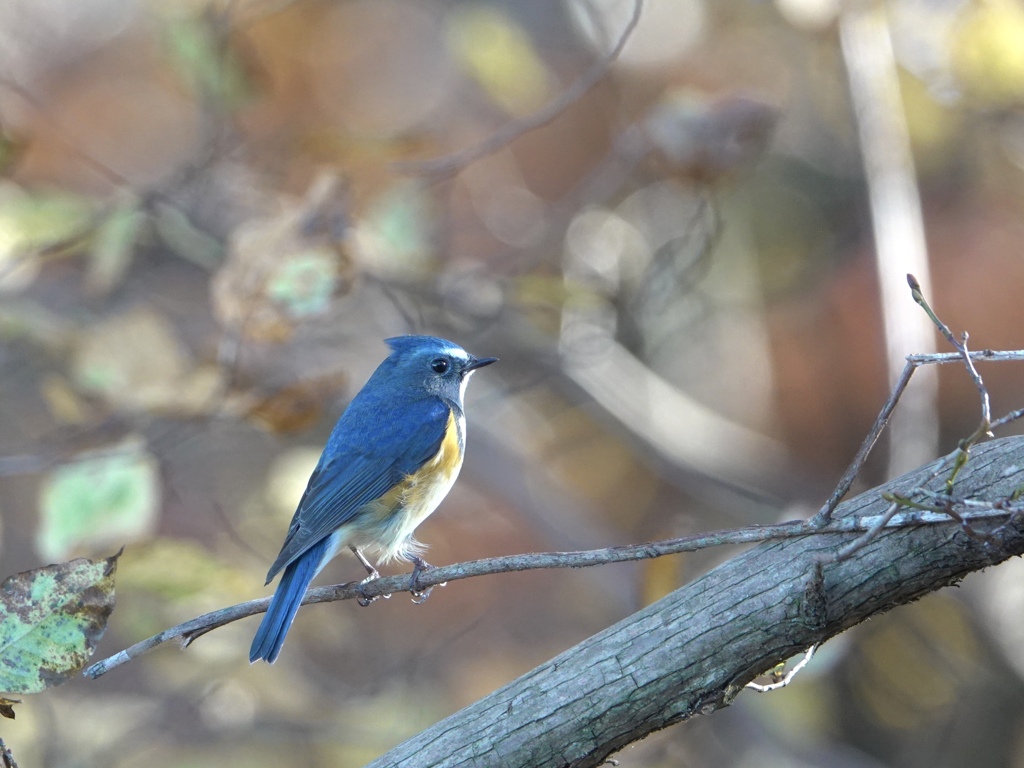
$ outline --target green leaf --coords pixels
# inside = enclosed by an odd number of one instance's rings
[[[211,97],[222,107],[232,110],[244,103],[250,90],[243,62],[230,47],[228,38],[219,27],[217,20],[210,13],[167,19],[166,38],[173,63],[196,93],[201,96]]]
[[[162,243],[179,256],[205,269],[215,269],[223,259],[223,247],[219,241],[194,226],[185,214],[173,206],[158,203],[154,208],[153,224]]]
[[[88,289],[94,293],[102,295],[107,293],[120,282],[131,263],[134,247],[145,216],[133,201],[118,206],[111,211],[98,226],[94,234],[86,278]]]
[[[91,228],[92,205],[86,198],[64,193],[29,193],[13,182],[0,181],[0,291],[18,292],[33,282],[40,269],[40,252],[47,249],[72,248]]]
[[[0,690],[17,694],[37,693],[65,681],[83,667],[94,652],[96,644],[102,636],[115,602],[113,575],[118,555],[98,561],[78,559],[17,574],[0,583]]]
[[[91,228],[94,205],[85,197],[58,191],[29,193],[11,182],[4,182],[0,187],[0,228],[5,234],[4,245],[14,250],[43,248],[82,236]]]
[[[420,187],[411,183],[400,183],[385,192],[371,203],[364,218],[357,226],[356,235],[361,259],[379,274],[402,276],[427,274],[434,263],[433,240],[437,225],[436,218],[429,199]]]
[[[37,550],[46,558],[63,559],[79,546],[107,546],[141,538],[151,533],[156,521],[160,498],[160,481],[155,459],[139,445],[130,445],[115,451],[98,452],[57,468],[44,481],[41,493],[41,523],[36,539]]]
[[[287,260],[276,270],[267,287],[267,293],[272,300],[284,306],[292,318],[301,319],[323,314],[330,308],[331,300],[338,282],[337,268],[338,256],[328,248],[320,248],[287,255]]]

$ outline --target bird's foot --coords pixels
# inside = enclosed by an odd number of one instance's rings
[[[410,593],[412,597],[412,602],[416,604],[422,604],[430,595],[435,585],[428,586],[423,591],[417,588],[418,581],[420,574],[435,568],[420,557],[413,557],[414,568],[410,581]],[[437,585],[442,587],[446,586],[447,582],[444,582]]]
[[[361,588],[361,586],[380,577],[378,570],[368,561],[358,548],[352,546],[350,549],[367,571],[368,576],[358,583]],[[390,593],[372,596],[366,596],[360,589],[360,595],[357,599],[358,604],[363,607],[369,606],[372,603],[381,598],[388,599],[392,596]]]
[[[390,599],[392,595],[389,593],[371,596],[367,596],[360,587],[380,577],[378,572],[374,569],[374,573],[366,577],[358,583],[360,595],[357,599],[358,604],[362,607],[366,607],[379,599]]]

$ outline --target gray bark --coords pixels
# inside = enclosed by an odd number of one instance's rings
[[[957,523],[888,529],[846,561],[825,565],[822,579],[814,578],[816,559],[831,557],[858,534],[822,534],[759,545],[734,557],[692,583],[583,642],[409,740],[371,764],[371,768],[471,767],[536,768],[551,766],[595,766],[626,745],[654,731],[730,704],[749,680],[778,663],[869,618],[962,579],[967,574],[1024,552],[1024,522],[1016,515],[1003,525],[987,524],[993,540],[987,544],[967,535]],[[976,446],[956,483],[953,498],[998,501],[1024,487],[1024,437],[1011,437]],[[889,506],[879,494],[888,490],[911,496],[916,487],[940,490],[950,470],[940,460],[841,504],[836,517],[878,515]]]

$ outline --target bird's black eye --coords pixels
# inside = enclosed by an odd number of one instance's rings
[[[439,374],[443,374],[447,372],[449,368],[449,361],[444,358],[436,358],[430,364],[433,371]]]

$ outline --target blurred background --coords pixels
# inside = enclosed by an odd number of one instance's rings
[[[263,579],[333,422],[387,351],[381,339],[406,332],[439,334],[502,362],[476,376],[468,394],[469,448],[461,480],[418,533],[435,565],[518,552],[602,547],[810,515],[822,503],[856,450],[908,353],[943,350],[903,282],[914,271],[941,317],[976,348],[1022,348],[1024,257],[1024,5],[1016,0],[645,0],[177,0],[0,0],[0,575],[126,547],[117,572],[117,605],[98,658],[205,611],[268,594]],[[79,679],[26,701],[0,731],[22,766],[356,766],[714,566],[733,552],[711,551],[631,565],[493,576],[451,584],[417,607],[404,594],[363,609],[349,602],[303,608],[276,666],[247,664],[255,617],[211,633],[184,652],[166,646],[94,682]],[[1015,561],[833,639],[791,687],[657,734],[617,755],[623,766],[1024,766],[1024,575]],[[890,440],[882,439],[857,486],[862,490],[951,449],[978,424],[978,396],[962,368],[915,376]],[[1019,367],[983,365],[996,416],[1022,405]],[[363,577],[354,559],[340,556],[318,579],[323,584]]]

